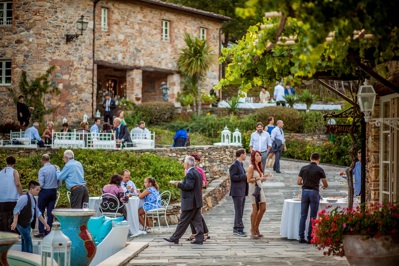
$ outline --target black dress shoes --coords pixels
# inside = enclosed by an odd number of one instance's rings
[[[163,238],[165,241],[176,244],[179,244],[179,240],[177,239],[178,240],[174,240],[167,238]]]
[[[196,240],[189,243],[194,244],[202,245],[203,243],[204,242],[196,241]]]
[[[45,237],[45,234],[43,233],[38,233],[33,235],[35,236],[33,237],[37,238],[41,238]]]

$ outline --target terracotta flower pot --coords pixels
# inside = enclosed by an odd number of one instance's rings
[[[399,265],[399,235],[388,235],[382,236],[378,238],[367,238],[361,235],[345,235],[343,239],[343,243],[345,251],[345,255],[350,265],[355,266],[359,265],[364,266],[380,265],[387,266],[395,266]]]

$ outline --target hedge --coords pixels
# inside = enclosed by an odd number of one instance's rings
[[[85,177],[90,196],[96,196],[101,195],[103,186],[107,184],[112,174],[116,173],[120,174],[123,169],[127,169],[131,172],[132,180],[142,192],[144,188],[144,178],[148,176],[154,177],[159,185],[161,191],[170,190],[172,194],[172,200],[179,200],[179,190],[168,182],[171,180],[181,180],[184,176],[184,170],[182,165],[175,160],[158,156],[153,154],[136,154],[130,151],[82,150],[84,149],[74,150],[76,160],[80,161],[84,167]],[[3,169],[6,165],[5,160],[7,156],[13,155],[17,161],[14,169],[18,170],[23,188],[27,188],[27,185],[30,180],[38,180],[38,172],[41,167],[41,154],[25,156],[14,155],[9,150],[0,150],[0,168]],[[64,150],[59,150],[57,153],[51,156],[51,163],[58,165],[62,169],[64,165],[62,158]],[[69,206],[66,196],[66,188],[64,183],[59,190],[61,195],[58,206]]]

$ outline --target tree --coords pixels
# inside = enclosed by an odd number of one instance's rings
[[[163,0],[163,1],[182,5],[223,15],[231,18],[231,20],[223,23],[222,27],[222,31],[225,35],[224,45],[227,46],[227,41],[235,42],[242,38],[245,34],[249,26],[254,24],[262,20],[263,14],[261,9],[259,12],[255,12],[253,16],[248,18],[244,18],[236,14],[236,7],[244,7],[246,0]]]
[[[44,103],[44,98],[46,95],[54,93],[58,95],[60,92],[58,88],[54,84],[52,78],[52,73],[56,68],[55,66],[51,66],[50,68],[46,70],[46,73],[35,78],[33,81],[29,82],[27,78],[27,73],[24,71],[22,72],[19,84],[19,89],[22,94],[25,98],[27,105],[34,108],[31,117],[32,121],[43,122],[44,115],[52,113],[58,107],[47,108]],[[8,89],[13,96],[14,102],[18,101],[17,99],[18,95],[13,89]]]
[[[281,17],[264,18],[263,22],[250,27],[242,40],[229,49],[224,49],[220,62],[230,62],[226,71],[226,78],[219,83],[219,87],[230,84],[238,84],[244,92],[253,86],[287,77],[291,80],[314,77],[321,75],[340,77],[347,76],[358,77],[366,74],[358,72],[359,68],[393,90],[399,92],[399,88],[383,77],[387,71],[385,63],[389,61],[399,59],[399,21],[396,17],[399,6],[399,1],[366,0],[358,1],[350,0],[328,1],[278,0],[252,0],[246,2],[246,8],[238,8],[237,13],[244,17],[250,17],[260,10],[265,11],[281,11]]]
[[[197,88],[197,111],[199,115],[201,112],[201,89],[199,85],[200,81],[206,74],[209,69],[212,59],[212,52],[209,46],[206,45],[206,40],[201,40],[198,38],[191,38],[189,34],[186,34],[184,39],[186,44],[186,47],[182,49],[180,56],[178,60],[178,65],[179,69],[185,76],[189,77],[191,81]]]

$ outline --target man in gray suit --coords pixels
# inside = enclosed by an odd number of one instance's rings
[[[194,168],[195,162],[194,157],[190,156],[185,156],[184,167],[186,170],[186,176],[182,182],[175,182],[175,184],[181,191],[180,195],[181,197],[181,211],[180,220],[175,232],[170,238],[164,238],[165,241],[171,242],[178,244],[180,239],[184,234],[191,222],[192,222],[195,228],[197,233],[194,241],[190,242],[193,244],[202,244],[204,240],[204,236],[201,211],[202,207],[202,177],[200,173]]]
[[[230,167],[229,171],[230,173],[231,188],[230,189],[230,196],[232,196],[235,212],[235,217],[233,230],[233,234],[243,237],[247,236],[244,231],[244,225],[242,221],[245,203],[245,198],[248,194],[248,186],[246,174],[245,170],[242,163],[246,158],[246,153],[245,149],[241,148],[236,151],[236,159]]]

